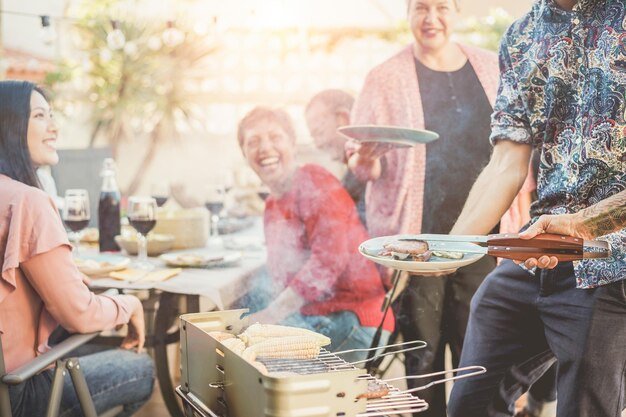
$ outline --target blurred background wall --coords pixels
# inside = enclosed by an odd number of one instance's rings
[[[245,166],[235,139],[236,124],[246,111],[259,104],[283,107],[291,114],[297,128],[301,160],[319,162],[339,174],[341,169],[315,150],[304,125],[303,107],[312,95],[324,88],[340,88],[357,94],[367,71],[391,55],[411,39],[405,23],[406,0],[235,0],[227,2],[220,0],[123,0],[0,0],[0,73],[4,77],[36,80],[48,85],[52,92],[61,132],[59,144],[65,148],[112,146],[119,168],[119,180],[123,193],[147,193],[151,182],[160,181],[185,184],[192,191],[213,177],[227,174],[242,184],[255,184],[256,178]],[[510,21],[530,9],[531,1],[461,0],[460,39],[495,49],[498,36]],[[107,42],[107,35],[117,27],[123,32],[125,38]],[[50,27],[43,29],[41,16],[49,16]]]

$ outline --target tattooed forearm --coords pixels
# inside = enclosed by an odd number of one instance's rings
[[[626,190],[617,194],[583,210],[581,213],[583,218],[583,227],[586,233],[595,237],[601,236],[613,232],[620,230],[626,227]]]

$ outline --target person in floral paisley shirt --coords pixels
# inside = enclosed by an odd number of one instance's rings
[[[484,234],[493,228],[522,185],[533,147],[540,155],[537,189],[538,199],[531,208],[531,222],[521,237],[530,238],[540,233],[558,233],[587,239],[596,238],[609,242],[612,252],[608,259],[558,263],[557,258],[545,256],[526,260],[524,269],[510,261],[504,261],[485,280],[472,300],[471,313],[460,365],[484,365],[488,371],[481,376],[458,381],[453,388],[449,404],[449,416],[457,417],[511,416],[514,398],[521,392],[510,383],[511,369],[523,369],[536,378],[556,360],[558,364],[557,387],[557,417],[619,417],[624,406],[626,354],[626,187],[626,35],[626,6],[623,0],[601,0],[578,2],[571,0],[539,0],[528,14],[513,24],[504,36],[500,51],[501,81],[492,119],[491,141],[494,146],[491,160],[474,184],[464,208],[451,233],[456,234]]]

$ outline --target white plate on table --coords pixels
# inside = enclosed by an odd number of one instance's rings
[[[485,254],[471,254],[465,253],[462,259],[450,259],[433,256],[427,261],[399,260],[395,259],[391,256],[387,256],[377,255],[384,250],[383,244],[402,237],[402,235],[396,236],[389,236],[374,238],[361,243],[359,247],[359,251],[362,255],[376,263],[398,270],[413,272],[437,272],[441,271],[454,270],[473,263],[482,258]]]
[[[394,126],[368,125],[352,125],[338,128],[338,132],[347,137],[355,140],[361,143],[373,142],[394,144],[403,147],[414,146],[418,144],[425,144],[433,141],[439,138],[438,134],[429,130],[407,128]]]
[[[124,256],[108,254],[95,254],[91,255],[79,255],[74,257],[74,261],[79,271],[90,276],[104,276],[111,272],[121,270],[127,267],[130,263],[130,259]]]
[[[160,257],[168,266],[181,267],[193,267],[197,268],[220,267],[235,265],[241,260],[241,253],[237,252],[223,252],[215,253],[191,252],[189,253],[167,253],[160,256]]]

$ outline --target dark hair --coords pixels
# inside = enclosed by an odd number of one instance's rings
[[[32,83],[27,81],[7,80],[0,82],[0,173],[8,176],[13,179],[34,187],[40,187],[35,168],[32,162],[28,148],[27,135],[31,109],[31,95],[34,90],[47,97],[43,90]]]
[[[269,120],[278,123],[287,135],[293,140],[295,140],[295,130],[292,122],[287,112],[281,109],[275,109],[261,106],[257,106],[243,117],[238,126],[237,136],[240,147],[243,147],[243,143],[245,131],[247,129],[252,125],[262,120]]]

